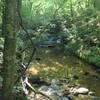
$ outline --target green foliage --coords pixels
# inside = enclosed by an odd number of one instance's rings
[[[0,25],[2,23],[2,10],[3,4],[2,0],[0,0]],[[0,27],[1,27],[2,26],[0,26]]]
[[[26,0],[22,2],[22,14],[23,18],[29,22],[31,22],[31,24],[34,23],[32,24],[46,23],[49,19],[50,21],[53,15],[54,10],[53,5],[54,4],[50,1],[41,0],[37,1],[36,0],[32,0],[30,1]]]
[[[100,30],[100,19],[99,4],[100,4],[99,0],[57,0],[47,0],[49,1],[43,0],[37,0],[39,1],[33,0],[23,0],[22,5],[22,15],[24,24],[30,28],[34,29],[35,31],[36,32],[31,32],[31,37],[34,43],[35,44],[36,44],[42,41],[47,40],[47,34],[45,33],[50,33],[57,34],[61,37],[67,38],[65,39],[69,42],[68,44],[68,48],[76,54],[85,59],[91,63],[96,63],[94,64],[99,65],[100,60],[98,56],[99,54],[100,56],[100,52],[98,52],[100,49],[100,34],[99,36]],[[26,45],[29,40],[25,33],[21,32],[21,33],[19,36],[19,45]],[[40,31],[38,32],[39,29],[41,29],[40,26],[44,27],[45,30],[49,30],[47,31]],[[23,41],[23,42],[20,41],[24,40]]]
[[[96,10],[100,10],[100,0],[93,0],[94,7]]]

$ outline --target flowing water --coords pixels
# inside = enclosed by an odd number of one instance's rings
[[[91,67],[94,67],[86,63],[69,53],[64,53],[62,49],[61,51],[60,48],[38,48],[34,57],[33,63],[31,65],[31,72],[33,75],[38,73],[41,77],[42,78],[47,80],[56,79],[65,79],[69,77],[72,78],[74,83],[79,84],[84,87],[88,88],[90,90],[95,92],[96,94],[96,95],[100,96],[100,74],[98,73]],[[32,70],[33,67],[33,72]],[[35,69],[37,70],[34,70]]]

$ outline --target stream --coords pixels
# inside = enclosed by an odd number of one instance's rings
[[[34,74],[38,74],[41,78],[47,81],[49,81],[53,79],[59,79],[64,80],[62,79],[70,78],[73,85],[74,83],[77,84],[78,84],[87,88],[91,91],[95,92],[97,96],[100,96],[100,73],[98,73],[92,68],[94,67],[86,63],[78,58],[74,56],[68,52],[64,52],[63,49],[62,49],[59,47],[51,48],[53,47],[47,48],[40,48],[42,47],[38,48],[34,56],[33,61],[29,70],[30,70],[30,73],[34,75]]]

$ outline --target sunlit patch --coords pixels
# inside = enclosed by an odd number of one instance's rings
[[[57,71],[56,67],[52,67],[51,70],[56,72]]]
[[[32,75],[38,75],[39,71],[39,69],[34,67],[30,67],[27,71],[27,73],[31,74]]]
[[[63,65],[61,63],[53,61],[52,63],[56,65],[56,66],[63,67]]]
[[[50,62],[56,66],[62,67],[65,66],[57,61],[54,61],[54,59],[52,60],[53,59],[49,59]]]
[[[47,72],[52,71],[56,72],[58,70],[54,67],[47,67],[43,68],[43,71],[49,71]]]
[[[40,64],[41,67],[47,67],[47,64]]]

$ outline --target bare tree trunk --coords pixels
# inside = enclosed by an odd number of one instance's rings
[[[2,100],[13,100],[12,93],[13,88],[15,79],[16,68],[15,61],[16,44],[16,35],[17,19],[17,0],[5,0],[5,4],[4,13],[3,13],[5,17],[4,16],[3,22],[4,20],[3,24],[3,28],[2,29],[4,33],[2,34],[6,34],[3,36],[5,37],[4,50],[4,57],[3,55],[4,60],[3,73],[3,80],[2,95]]]

